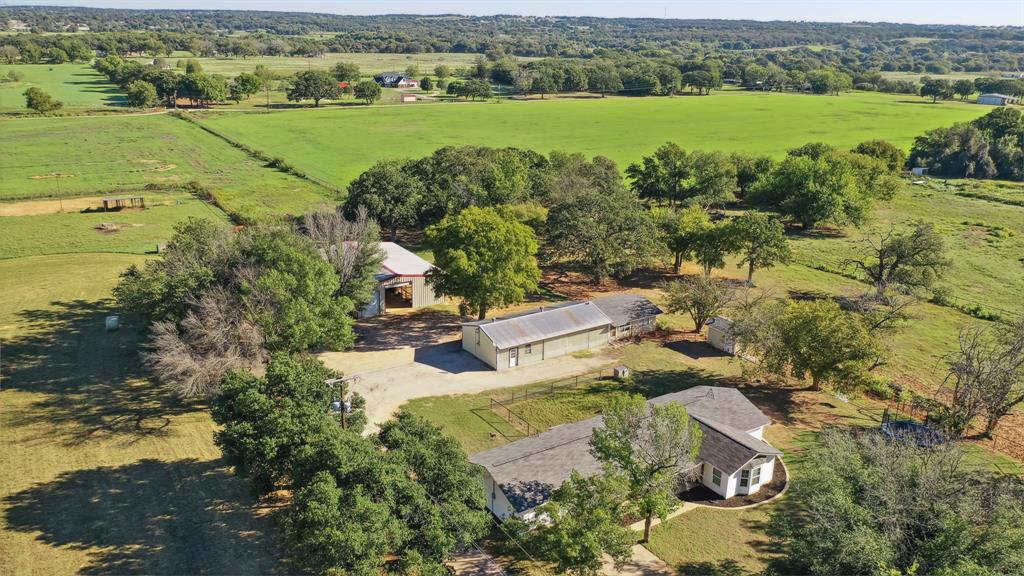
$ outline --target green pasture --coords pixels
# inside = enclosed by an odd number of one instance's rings
[[[279,566],[274,518],[253,502],[247,482],[234,476],[211,440],[215,426],[204,407],[176,403],[159,384],[146,379],[139,363],[138,348],[143,334],[137,321],[128,317],[120,331],[106,332],[104,316],[118,311],[108,297],[120,271],[146,257],[121,254],[74,254],[0,260],[0,329],[4,358],[0,396],[0,429],[4,430],[0,459],[5,473],[0,476],[0,557],[6,574],[209,573],[272,573]]]
[[[407,54],[371,53],[328,53],[321,57],[272,56],[221,58],[195,58],[207,73],[215,73],[233,77],[242,72],[250,72],[259,64],[265,65],[272,70],[286,74],[312,69],[328,69],[339,62],[353,62],[359,65],[361,72],[368,77],[385,71],[405,71],[408,66],[417,66],[420,76],[433,75],[433,68],[440,64],[448,65],[454,73],[455,68],[472,66],[479,55],[472,53],[429,53]],[[173,67],[178,57],[165,58]],[[519,60],[527,61],[533,58],[523,58]],[[148,62],[150,58],[139,59]]]
[[[125,102],[123,94],[118,87],[110,83],[105,76],[101,75],[86,64],[58,64],[52,65],[42,64],[20,65],[0,65],[0,80],[6,79],[9,70],[16,70],[24,75],[23,80],[18,82],[0,82],[0,113],[26,110],[23,92],[30,87],[38,87],[64,103],[65,109],[94,109],[115,106],[123,106]]]
[[[166,241],[171,235],[175,224],[188,218],[204,218],[227,222],[223,212],[197,197],[182,193],[165,193],[149,191],[143,194],[148,206],[145,210],[134,209],[111,212],[96,209],[85,212],[79,212],[0,217],[0,258],[13,258],[51,254],[109,252],[144,254],[155,252],[158,244]]]
[[[149,188],[170,189],[196,181],[208,189],[223,208],[245,220],[287,213],[300,213],[310,206],[330,200],[331,192],[315,184],[264,166],[262,162],[196,126],[166,114],[138,116],[108,116],[53,118],[0,119],[0,148],[6,152],[0,156],[0,200],[135,193]]]
[[[848,93],[838,97],[789,94],[761,94],[734,92],[702,97],[555,99],[545,101],[456,104],[292,111],[269,114],[211,114],[203,121],[249,145],[283,157],[309,173],[341,186],[381,158],[423,156],[442,146],[466,144],[530,148],[542,152],[559,150],[609,156],[623,168],[669,140],[691,149],[736,150],[780,155],[790,148],[815,140],[849,147],[867,139],[884,138],[908,148],[914,137],[929,129],[971,119],[988,112],[988,108],[957,102],[930,103],[918,98],[868,93]]]

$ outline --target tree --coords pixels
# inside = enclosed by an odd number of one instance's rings
[[[709,95],[711,90],[714,86],[714,81],[712,76],[709,72],[701,70],[697,70],[683,73],[681,80],[683,85],[690,87],[691,91],[697,90],[698,94],[704,93]]]
[[[379,225],[368,216],[368,210],[363,206],[356,208],[354,220],[345,219],[342,207],[335,210],[319,209],[308,212],[301,218],[305,235],[311,239],[319,252],[324,255],[339,276],[339,286],[336,296],[350,299],[358,310],[369,304],[378,286],[377,275],[385,256],[380,247]]]
[[[249,98],[261,90],[262,82],[261,78],[254,73],[249,73],[243,72],[234,78],[230,84],[229,91],[231,99],[237,102]]]
[[[358,83],[361,77],[361,72],[357,63],[345,61],[337,63],[331,68],[330,72],[334,79],[339,82],[348,82],[352,84]]]
[[[7,71],[4,82],[21,82],[24,78],[24,74],[20,71],[13,68]]]
[[[644,543],[649,540],[651,523],[655,515],[664,520],[675,501],[674,492],[680,474],[692,468],[700,449],[702,432],[698,423],[691,420],[684,406],[673,402],[660,405],[651,405],[640,395],[616,396],[603,414],[603,427],[595,428],[590,442],[591,452],[607,469],[624,475],[628,486],[629,501],[639,514],[645,518]]]
[[[446,79],[452,74],[450,69],[447,65],[441,64],[437,64],[434,69],[434,75],[438,78],[442,80]]]
[[[999,477],[979,477],[968,469],[962,450],[950,444],[939,448],[919,448],[911,442],[894,442],[877,433],[854,434],[835,428],[825,429],[806,455],[805,473],[793,477],[787,496],[788,505],[775,509],[770,516],[776,542],[782,546],[785,564],[776,568],[777,573],[825,575],[840,574],[995,574],[1014,572],[1024,561],[1024,504],[1020,483]]]
[[[879,297],[890,287],[910,291],[921,288],[930,288],[951,263],[946,254],[945,242],[932,223],[917,221],[911,231],[899,235],[892,229],[877,238],[869,238],[864,241],[869,250],[867,257],[862,259],[848,259],[844,263],[863,274],[875,287]]]
[[[223,428],[215,433],[215,441],[239,476],[251,479],[260,495],[268,493],[295,477],[297,458],[312,437],[328,433],[326,429],[338,427],[329,416],[331,392],[324,380],[339,376],[326,368],[314,357],[276,354],[268,364],[265,377],[261,378],[246,372],[233,372],[226,377],[211,405],[213,420]]]
[[[966,79],[955,80],[952,86],[953,93],[960,96],[961,100],[966,100],[968,96],[969,96],[975,92],[975,87],[973,81]]]
[[[774,162],[770,156],[756,156],[743,153],[735,152],[730,155],[730,159],[736,168],[737,189],[737,196],[744,197],[758,181],[765,177],[771,172]]]
[[[589,190],[559,200],[549,209],[548,224],[548,258],[554,260],[563,260],[589,274],[596,283],[609,276],[624,277],[649,262],[657,249],[657,235],[652,217],[630,192],[621,187],[621,180],[618,188],[609,191]]]
[[[674,274],[679,274],[683,260],[693,259],[694,250],[701,235],[713,226],[707,212],[699,206],[692,206],[680,211],[665,210],[653,212],[669,252],[674,256],[673,268]]]
[[[137,80],[128,85],[126,92],[126,99],[129,106],[137,108],[144,108],[151,107],[156,104],[158,97],[156,89],[154,85],[148,82],[141,80]]]
[[[354,88],[354,95],[358,98],[362,100],[368,105],[372,104],[381,97],[382,91],[381,87],[374,80],[365,80],[356,84]]]
[[[203,73],[203,69],[201,63],[197,60],[191,58],[186,61],[185,70],[185,74],[199,74]]]
[[[170,320],[175,323],[183,319],[192,302],[198,301],[204,291],[215,284],[226,284],[234,259],[234,247],[227,228],[220,223],[207,219],[191,218],[175,225],[164,250],[158,258],[148,260],[141,268],[133,265],[123,272],[113,293],[119,307],[138,314],[151,321]]]
[[[901,170],[906,162],[906,152],[902,149],[884,140],[870,140],[861,143],[851,151],[854,153],[865,155],[882,161],[891,172],[897,172]]]
[[[734,330],[737,345],[756,357],[760,367],[775,375],[800,378],[811,377],[813,390],[820,390],[823,384],[829,384],[841,390],[854,389],[862,385],[868,377],[868,371],[881,355],[880,344],[857,315],[842,310],[835,302],[827,300],[793,301],[773,315],[762,316],[761,331],[741,329]]]
[[[426,76],[420,80],[420,88],[425,91],[431,91],[434,86],[432,79]]]
[[[739,239],[731,222],[727,221],[711,224],[694,237],[692,247],[692,255],[696,263],[700,265],[705,276],[710,276],[713,269],[725,267],[725,258],[730,254],[736,252],[739,247]]]
[[[615,66],[609,63],[602,63],[587,69],[587,74],[588,80],[587,85],[590,92],[600,93],[603,99],[608,93],[614,93],[623,89],[623,85],[618,71]]]
[[[944,79],[926,79],[919,90],[922,97],[931,97],[933,103],[940,99],[948,99],[953,97],[954,93],[953,87],[949,81]]]
[[[775,210],[796,219],[806,230],[826,221],[841,224],[849,223],[858,224],[864,221],[871,205],[871,197],[865,193],[852,164],[843,158],[829,153],[817,158],[805,155],[789,156],[775,167],[769,176],[758,182],[749,195],[751,203]]]
[[[741,268],[745,263],[748,267],[747,282],[748,286],[753,286],[753,276],[755,269],[770,268],[778,264],[785,264],[790,261],[791,251],[785,235],[785,227],[779,220],[765,213],[750,211],[733,220],[731,224],[742,258],[736,265]]]
[[[997,329],[973,327],[962,329],[958,338],[959,350],[947,357],[948,368],[946,385],[951,387],[951,400],[946,419],[947,429],[953,436],[960,437],[970,426],[975,418],[983,413],[986,417],[984,434],[991,436],[1000,421],[1016,407],[1024,402],[1024,319]]]
[[[264,65],[260,64],[255,67],[254,74],[260,81],[260,88],[264,91],[266,99],[266,106],[269,110],[271,103],[271,92],[275,85],[279,79],[279,74]]]
[[[350,217],[354,217],[359,207],[366,207],[369,216],[377,221],[384,229],[389,230],[392,242],[396,237],[397,229],[415,224],[424,192],[422,181],[410,173],[411,162],[400,160],[384,160],[378,162],[350,183],[348,189],[348,196],[345,203],[345,211]]]
[[[21,57],[21,51],[16,46],[4,45],[0,47],[0,63],[7,64],[15,64]]]
[[[699,205],[707,209],[715,205],[719,205],[733,199],[738,188],[736,167],[726,154],[718,151],[709,152],[695,151],[689,155],[690,168],[689,172],[692,180],[685,189],[684,202]]]
[[[807,73],[806,80],[813,92],[817,94],[830,94],[838,96],[841,91],[852,89],[852,80],[850,76],[844,73],[831,69],[821,69]]]
[[[706,322],[715,316],[735,299],[735,292],[724,280],[712,278],[706,275],[696,275],[677,279],[667,283],[664,287],[666,302],[666,308],[673,313],[687,312],[693,321],[695,333],[701,333]]]
[[[26,107],[40,113],[46,113],[55,111],[60,109],[64,106],[61,101],[53,99],[51,95],[36,87],[30,87],[22,93],[26,100]]]
[[[480,320],[484,319],[488,310],[522,302],[526,295],[535,291],[541,274],[536,262],[537,242],[533,230],[526,225],[505,219],[495,209],[471,207],[458,214],[445,217],[441,222],[427,229],[426,239],[434,254],[436,266],[429,280],[438,293],[461,298],[465,309],[477,313]]]
[[[331,265],[319,254],[311,241],[285,229],[256,229],[247,237],[238,271],[238,282],[243,287],[242,300],[254,321],[261,326],[266,336],[266,347],[272,351],[282,350],[296,352],[317,348],[340,350],[350,347],[354,339],[350,314],[354,308],[351,300],[338,296],[339,280]]]
[[[915,138],[908,161],[908,165],[928,168],[930,175],[971,178],[992,178],[998,175],[997,167],[990,155],[991,147],[983,132],[971,124],[962,123],[946,128],[938,128]]]
[[[309,70],[299,72],[295,75],[287,92],[288,100],[298,102],[308,99],[314,100],[315,107],[319,107],[321,99],[335,99],[340,98],[341,92],[336,80],[328,72],[321,70]]]
[[[579,576],[595,576],[600,573],[605,553],[619,567],[631,558],[635,537],[629,526],[623,526],[624,506],[627,496],[624,478],[618,474],[600,474],[586,478],[573,469],[569,479],[554,491],[537,516],[550,520],[546,522],[535,521],[530,541],[541,557],[556,563],[558,572]]]
[[[631,181],[630,187],[642,198],[668,203],[671,206],[681,201],[689,179],[691,162],[686,151],[674,143],[668,142],[659,147],[653,155],[643,158],[640,164],[631,164],[626,170],[626,174]]]
[[[173,395],[183,399],[208,399],[216,394],[223,379],[230,372],[238,370],[253,370],[266,363],[265,337],[262,329],[246,317],[236,297],[223,288],[215,285],[197,298],[190,297],[187,303],[190,307],[180,323],[167,320],[156,321],[150,326],[151,337],[149,351],[142,353],[143,360],[161,382],[169,384]]]

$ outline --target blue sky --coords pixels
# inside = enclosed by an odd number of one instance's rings
[[[157,0],[0,0],[0,4],[72,5],[129,8],[208,8],[325,12],[344,14],[361,14],[415,13],[420,14],[454,13],[478,15],[498,14],[598,16],[607,17],[631,16],[639,17],[702,18],[823,21],[832,22],[867,21],[1024,26],[1024,0],[783,0],[779,1],[757,0],[478,0],[179,0]]]

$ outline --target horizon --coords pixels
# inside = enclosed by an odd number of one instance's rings
[[[927,25],[954,25],[988,27],[1024,27],[1024,2],[1016,0],[985,0],[969,3],[946,1],[906,0],[891,2],[871,0],[853,5],[832,0],[789,0],[770,2],[751,0],[701,0],[681,2],[641,0],[625,5],[621,2],[566,0],[505,0],[483,3],[464,0],[389,0],[382,2],[360,0],[341,3],[324,0],[295,0],[282,7],[283,2],[252,0],[213,0],[200,6],[184,2],[172,8],[154,0],[87,0],[76,2],[42,0],[30,3],[0,2],[0,7],[41,7],[137,10],[223,10],[227,11],[329,14],[343,16],[386,16],[397,15],[442,16],[449,15],[474,16],[574,17],[741,21],[849,24],[857,23]],[[734,17],[738,10],[747,10],[743,17]]]

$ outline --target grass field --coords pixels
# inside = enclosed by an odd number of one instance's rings
[[[224,213],[199,198],[183,193],[146,192],[147,209],[141,210],[126,210],[118,212],[79,212],[0,217],[0,245],[4,248],[0,259],[53,254],[76,253],[115,252],[142,254],[154,252],[158,243],[166,241],[176,223],[191,217],[227,221]],[[100,228],[105,224],[114,224],[116,229]]]
[[[472,66],[479,54],[467,53],[429,53],[407,54],[369,53],[329,53],[321,57],[279,57],[265,56],[245,58],[196,58],[201,64],[205,72],[233,76],[243,72],[251,72],[259,63],[273,70],[285,74],[311,69],[328,69],[339,62],[353,62],[359,65],[361,73],[366,77],[385,71],[404,71],[410,66],[416,66],[420,76],[433,75],[434,67],[440,64],[448,65],[454,73],[455,68]],[[176,57],[166,59],[170,64],[175,65]],[[534,58],[521,58],[523,62]]]
[[[169,188],[197,181],[207,188],[225,209],[247,220],[286,213],[300,213],[311,205],[331,200],[331,192],[302,179],[271,169],[220,139],[191,124],[167,115],[0,119],[0,149],[10,151],[0,156],[0,200],[69,196],[117,194],[142,191],[147,187]]]
[[[114,310],[107,298],[120,270],[145,257],[113,254],[37,256],[0,261],[0,328],[4,357],[0,395],[0,426],[4,438],[0,450],[0,564],[6,574],[211,573],[269,573],[278,565],[274,524],[265,511],[254,508],[247,484],[231,475],[212,442],[213,423],[204,408],[173,403],[162,389],[142,377],[138,363],[139,326],[131,320],[118,332],[104,331],[104,316]]]
[[[237,113],[210,115],[203,121],[249,145],[283,157],[309,173],[336,184],[344,184],[381,158],[423,156],[442,146],[466,144],[530,148],[545,153],[555,149],[612,157],[623,169],[667,140],[689,148],[732,150],[777,154],[813,140],[849,147],[867,139],[884,138],[904,147],[925,130],[975,118],[989,109],[959,102],[932,104],[916,99],[873,93],[848,93],[839,97],[734,92],[706,97],[574,99],[458,105],[402,106],[343,110],[310,110],[254,115]]]
[[[25,76],[21,82],[0,82],[0,113],[14,111],[25,111],[25,101],[22,93],[30,87],[39,87],[58,100],[62,101],[66,109],[95,109],[113,106],[123,106],[125,102],[122,92],[102,75],[85,64],[33,65],[0,65],[0,78],[5,78],[9,70],[17,70]]]

